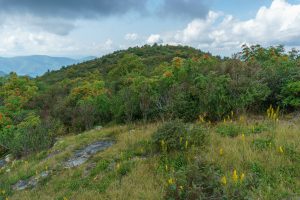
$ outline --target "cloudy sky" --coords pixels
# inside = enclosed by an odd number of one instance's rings
[[[215,54],[230,55],[234,52],[238,51],[243,43],[252,44],[259,43],[266,46],[270,45],[283,44],[288,47],[300,47],[300,0],[0,0],[0,56],[9,56],[41,54],[56,56],[63,56],[78,57],[91,55],[98,56],[117,50],[133,46],[156,43],[189,45]]]

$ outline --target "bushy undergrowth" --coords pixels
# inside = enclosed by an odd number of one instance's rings
[[[43,121],[37,116],[33,114],[29,114],[21,123],[16,126],[10,126],[3,129],[0,135],[0,145],[4,146],[7,149],[16,156],[27,155],[31,153],[40,151],[51,147],[54,142],[55,138],[62,131],[61,126],[58,122],[54,121]]]
[[[244,135],[257,134],[267,131],[271,131],[273,128],[273,124],[268,122],[265,122],[253,124],[251,125],[250,123],[249,125],[237,122],[223,122],[225,123],[221,123],[216,126],[216,132],[221,135],[223,136],[234,137],[244,134]]]
[[[186,124],[179,120],[173,120],[175,121],[171,121],[167,122],[160,127],[158,129],[153,135],[152,139],[157,149],[158,149],[162,152],[168,152],[176,150],[187,150],[189,147],[194,146],[200,147],[204,145],[206,141],[206,138],[207,130],[199,125],[196,125]]]
[[[222,187],[221,183],[219,182],[220,174],[219,170],[212,166],[206,163],[202,160],[196,160],[185,168],[177,171],[173,174],[173,178],[169,179],[166,194],[165,199],[172,200],[184,200],[205,199],[221,199],[225,197]]]

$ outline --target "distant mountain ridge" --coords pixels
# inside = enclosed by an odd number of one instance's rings
[[[6,75],[7,74],[2,71],[0,71],[0,77],[1,77]]]
[[[74,59],[66,57],[54,57],[43,55],[31,55],[33,56],[29,56],[5,57],[0,57],[0,74],[5,75],[3,74],[8,74],[11,72],[15,72],[19,75],[28,75],[33,77],[42,75],[43,74],[49,70],[59,70],[62,66],[66,66],[84,62],[87,61],[92,60],[96,58],[91,56],[80,59]]]

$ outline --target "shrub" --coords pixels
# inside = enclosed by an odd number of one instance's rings
[[[289,106],[295,108],[299,108],[300,106],[300,81],[296,81],[298,82],[292,82],[288,84],[284,87],[283,87],[281,92],[283,97],[284,97],[283,104],[285,106]]]
[[[175,150],[181,150],[188,149],[189,147],[194,145],[201,146],[205,143],[205,129],[202,127],[198,125],[193,126],[191,125],[186,124],[179,120],[173,120],[175,121],[171,121],[164,124],[160,127],[158,129],[154,134],[152,138],[153,142],[159,150],[165,152],[169,152]]]
[[[241,125],[233,123],[222,123],[217,126],[216,132],[223,136],[235,137],[239,135],[240,134],[242,134],[245,130]]]
[[[176,199],[180,200],[187,199],[226,199],[222,186],[220,182],[220,171],[215,167],[207,163],[202,160],[196,160],[193,164],[189,166],[184,170],[176,172],[175,176],[169,184],[167,188],[165,199]]]
[[[263,150],[267,149],[271,147],[272,147],[273,143],[273,140],[271,139],[255,139],[252,144],[252,146],[254,149]]]
[[[57,122],[51,121],[42,121],[39,117],[32,113],[31,113],[20,123],[16,126],[10,126],[2,130],[0,134],[0,140],[2,145],[11,152],[17,156],[26,155],[32,152],[36,152],[48,148],[53,144],[54,140],[54,136],[59,132],[60,126]]]

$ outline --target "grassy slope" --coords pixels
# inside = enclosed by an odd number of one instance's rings
[[[146,158],[135,156],[144,154],[139,152],[145,151],[143,146],[136,147],[136,143],[148,140],[153,132],[157,129],[157,123],[147,125],[123,126],[116,126],[96,131],[87,132],[79,135],[63,137],[49,152],[43,152],[27,159],[28,163],[24,161],[17,161],[10,167],[11,172],[7,173],[3,171],[0,174],[0,189],[5,190],[9,195],[9,199],[23,199],[27,200],[44,199],[82,199],[160,199],[164,197],[167,178],[164,174],[157,170],[159,166],[159,155],[154,154]],[[238,174],[245,173],[246,182],[253,178],[253,172],[259,173],[257,188],[246,188],[253,199],[280,199],[291,194],[300,193],[299,165],[300,139],[300,122],[293,123],[282,120],[276,126],[275,130],[263,132],[259,134],[249,134],[244,137],[238,136],[233,138],[220,136],[212,126],[209,133],[210,143],[204,153],[205,160],[220,168],[221,172],[227,177],[228,183],[224,188],[226,192],[233,184],[231,179],[233,170],[237,170]],[[99,153],[86,163],[78,168],[66,170],[60,165],[65,159],[71,156],[73,151],[92,142],[107,137],[115,137],[117,144],[103,152]],[[37,172],[44,171],[46,167],[54,172],[52,176],[41,184],[37,189],[18,192],[9,191],[9,185],[15,183],[20,179],[33,175]],[[252,146],[254,140],[267,138],[271,134],[276,136],[270,147],[258,149]],[[90,175],[84,176],[84,170],[93,163],[97,163],[96,168],[92,169]],[[62,152],[49,159],[44,159],[48,154],[57,150]],[[249,126],[260,121],[250,121],[244,126]],[[278,150],[280,146],[285,150],[282,154]],[[194,151],[194,157],[200,156],[198,151]],[[222,148],[223,154],[219,155]]]
[[[249,178],[253,182],[257,182],[257,187],[250,192],[251,197],[255,199],[283,199],[287,196],[291,199],[300,199],[300,127],[299,120],[296,125],[287,121],[281,121],[276,126],[274,130],[264,132],[243,137],[241,135],[235,138],[223,137],[216,133],[211,133],[211,144],[205,158],[215,165],[220,166],[230,185],[231,177],[235,168],[239,174],[244,173],[246,182]],[[273,136],[274,136],[274,140],[273,140],[265,146],[265,141]],[[262,141],[255,148],[253,144],[254,141]],[[220,152],[221,148],[223,152],[221,156]],[[280,151],[280,146],[283,150],[283,152]]]

